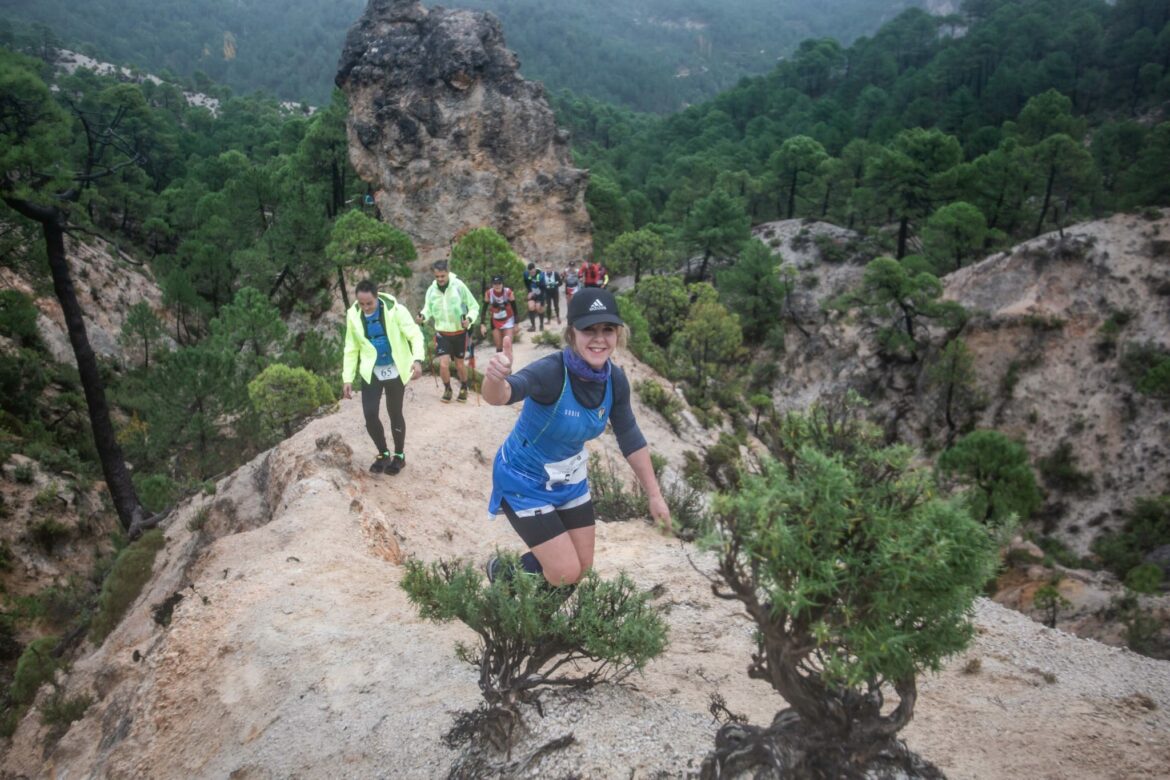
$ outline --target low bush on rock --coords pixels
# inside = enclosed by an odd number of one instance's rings
[[[521,721],[521,703],[537,704],[542,691],[568,688],[587,689],[605,681],[620,681],[661,653],[666,645],[666,627],[658,609],[649,603],[650,594],[638,591],[624,574],[606,581],[591,572],[574,588],[548,588],[543,578],[521,573],[515,556],[501,556],[501,571],[515,572],[488,585],[472,565],[458,559],[425,564],[413,559],[407,562],[402,587],[423,618],[440,622],[460,620],[479,636],[475,645],[456,645],[457,658],[477,668],[484,702],[477,710],[461,715],[446,740],[450,746],[469,743],[475,748],[509,752]]]

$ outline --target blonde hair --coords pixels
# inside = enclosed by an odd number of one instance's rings
[[[623,349],[627,346],[629,338],[629,329],[627,325],[623,324],[614,326],[618,328],[617,349]],[[566,325],[562,335],[562,341],[576,352],[575,333],[576,329],[571,325]]]

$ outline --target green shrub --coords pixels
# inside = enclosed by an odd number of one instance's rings
[[[30,297],[16,290],[0,290],[0,335],[14,340],[19,345],[25,347],[35,347],[41,344],[37,322],[38,310]]]
[[[740,456],[740,442],[730,435],[723,432],[717,443],[708,448],[704,458],[706,474],[719,490],[732,488],[739,484],[742,462]]]
[[[683,478],[690,487],[697,490],[705,490],[711,485],[707,476],[703,461],[697,453],[691,450],[686,450],[684,454]]]
[[[1133,651],[1149,657],[1166,659],[1170,657],[1166,643],[1161,640],[1161,622],[1152,614],[1151,610],[1142,607],[1136,594],[1128,590],[1125,595],[1114,599],[1112,606],[1113,612],[1126,628],[1126,646]]]
[[[63,630],[68,628],[85,617],[89,609],[94,590],[86,580],[74,574],[65,585],[54,584],[44,588],[34,595],[21,600],[18,613],[37,619],[56,629]]]
[[[703,408],[702,406],[692,405],[691,410],[697,420],[704,429],[709,429],[718,427],[722,421],[723,417],[721,413],[715,408]],[[689,396],[689,388],[685,393]]]
[[[1116,348],[1118,338],[1122,330],[1133,318],[1133,313],[1126,310],[1118,310],[1112,312],[1098,329],[1098,341],[1096,346],[1100,356],[1105,357],[1112,355]]]
[[[286,437],[292,434],[294,424],[304,419],[321,407],[335,400],[331,387],[325,379],[302,368],[294,368],[281,364],[272,364],[265,368],[261,373],[248,383],[248,395],[254,410],[270,423],[279,427]]]
[[[821,261],[832,264],[840,264],[846,262],[851,256],[850,246],[846,240],[823,234],[813,235],[812,240],[818,251]]]
[[[1000,523],[1014,516],[1022,522],[1042,504],[1042,498],[1028,463],[1028,453],[1023,445],[994,430],[978,430],[965,435],[939,457],[938,468],[941,475],[952,477],[969,488],[968,494],[974,516],[985,522]]]
[[[205,527],[210,517],[210,513],[208,507],[201,507],[188,521],[186,526],[189,531],[194,532],[199,532]]]
[[[157,553],[165,544],[165,538],[161,529],[152,529],[119,552],[108,575],[103,583],[98,600],[97,612],[90,628],[90,638],[99,645],[116,626],[150,578]]]
[[[30,484],[34,481],[35,475],[35,470],[31,463],[23,463],[18,465],[14,468],[13,477],[14,481],[20,484]]]
[[[173,504],[180,494],[180,487],[176,482],[164,474],[135,474],[133,480],[136,491],[143,507],[152,513],[160,512]]]
[[[33,641],[26,647],[17,664],[9,692],[11,698],[18,706],[31,704],[40,686],[51,679],[59,665],[58,659],[52,656],[52,652],[59,638],[52,636],[47,636]]]
[[[663,471],[668,464],[668,459],[663,455],[652,452],[650,455],[652,470],[656,478],[661,479]]]
[[[44,518],[31,523],[28,531],[30,540],[47,554],[52,554],[58,545],[68,539],[72,534],[71,528],[52,518]]]
[[[1121,361],[1122,372],[1138,391],[1146,395],[1163,399],[1170,398],[1170,351],[1152,343],[1137,344],[1132,342],[1127,347]]]
[[[674,535],[686,541],[693,541],[707,536],[714,526],[707,510],[706,497],[702,490],[697,489],[684,480],[671,482],[663,485],[663,496],[670,510]]]
[[[1071,607],[1071,602],[1062,595],[1058,588],[1060,578],[1058,577],[1036,590],[1032,601],[1036,609],[1040,610],[1044,618],[1044,623],[1050,628],[1055,628],[1060,610]]]
[[[620,313],[630,331],[628,346],[631,352],[640,360],[661,375],[670,377],[670,365],[665,350],[653,340],[650,325],[639,306],[627,295],[623,294],[618,300]]]
[[[1093,476],[1078,469],[1076,456],[1069,441],[1062,441],[1053,452],[1037,461],[1037,467],[1046,485],[1056,490],[1076,495],[1091,495],[1095,490]]]
[[[41,721],[44,725],[52,727],[55,731],[62,732],[72,723],[82,718],[87,710],[93,703],[93,698],[84,694],[73,697],[67,696],[63,690],[58,689],[47,697],[40,709]]]
[[[52,482],[39,491],[34,497],[33,502],[34,506],[39,510],[46,511],[53,509],[57,504],[60,491],[60,487],[56,482]]]
[[[1045,553],[1045,564],[1050,566],[1055,563],[1068,568],[1096,568],[1091,561],[1083,558],[1070,550],[1064,542],[1053,536],[1042,536],[1035,542]]]
[[[607,522],[622,521],[649,516],[648,500],[641,490],[627,491],[624,482],[619,476],[611,461],[594,452],[589,455],[588,476],[590,491],[598,519]]]
[[[653,380],[641,380],[635,384],[635,389],[641,402],[658,412],[666,421],[674,433],[678,434],[681,424],[680,414],[683,409],[683,403],[672,393]]]
[[[547,347],[560,350],[564,345],[562,331],[553,329],[551,328],[535,333],[533,337],[533,345],[540,347]]]
[[[740,600],[760,632],[748,675],[768,681],[792,709],[773,723],[798,721],[805,766],[839,763],[824,776],[849,776],[885,740],[893,750],[896,733],[912,718],[918,674],[939,668],[943,659],[964,649],[974,636],[971,606],[997,565],[996,543],[961,501],[939,499],[929,472],[914,465],[919,456],[908,447],[884,445],[881,430],[862,419],[859,400],[853,396],[786,417],[784,431],[758,475],[745,475],[737,490],[716,497],[720,590]],[[765,749],[769,739],[779,752],[777,732],[747,729],[746,739]],[[901,703],[896,709],[882,706],[891,687]]]
[[[575,589],[546,587],[544,579],[517,572],[486,586],[476,568],[459,560],[425,564],[413,559],[407,561],[401,586],[424,619],[438,622],[461,621],[477,635],[477,645],[456,645],[457,658],[477,668],[485,704],[477,712],[462,716],[446,740],[451,744],[476,739],[491,741],[499,751],[509,749],[520,718],[519,703],[537,698],[542,691],[570,687],[585,689],[608,680],[620,680],[663,652],[666,645],[666,626],[658,609],[649,604],[649,594],[637,590],[633,582],[623,574],[612,580],[602,580],[591,570]],[[502,569],[516,572],[520,563],[513,554],[501,556]],[[488,776],[477,772],[466,776]]]
[[[1019,361],[1013,360],[1009,364],[1004,376],[1001,380],[1000,385],[1001,394],[1005,398],[1011,398],[1018,383],[1022,366]]]
[[[1103,533],[1094,540],[1091,550],[1101,558],[1104,566],[1124,581],[1133,569],[1140,566],[1145,555],[1157,548],[1170,543],[1170,494],[1158,497],[1148,497],[1137,500],[1131,510],[1126,513],[1126,520],[1120,530]]]
[[[1163,577],[1162,569],[1155,564],[1149,563],[1137,566],[1131,569],[1126,576],[1125,581],[1126,587],[1138,593],[1153,593],[1159,590]]]

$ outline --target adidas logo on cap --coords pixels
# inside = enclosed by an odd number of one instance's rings
[[[589,311],[607,311],[605,304],[599,299],[595,299],[589,308]]]

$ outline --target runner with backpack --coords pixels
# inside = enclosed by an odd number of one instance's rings
[[[565,286],[566,306],[570,304],[573,296],[580,287],[580,278],[577,269],[571,266],[567,266],[564,274]]]
[[[537,331],[536,318],[540,318],[540,331],[544,330],[545,309],[544,305],[543,280],[543,273],[536,268],[535,264],[530,262],[522,277],[527,290],[527,308],[530,325],[528,331],[533,332]]]
[[[602,265],[595,261],[587,260],[580,266],[579,274],[585,288],[604,288],[608,281],[608,274]]]
[[[496,353],[503,352],[511,361],[513,332],[516,323],[515,314],[515,297],[511,288],[505,287],[503,276],[497,275],[491,279],[491,286],[484,292],[484,302],[491,322],[492,336]],[[481,327],[481,335],[485,335],[488,326],[485,322]]]
[[[560,274],[554,270],[550,261],[546,266],[542,276],[541,284],[546,312],[550,318],[554,316],[559,325],[561,321],[559,310],[559,288],[563,283]]]

